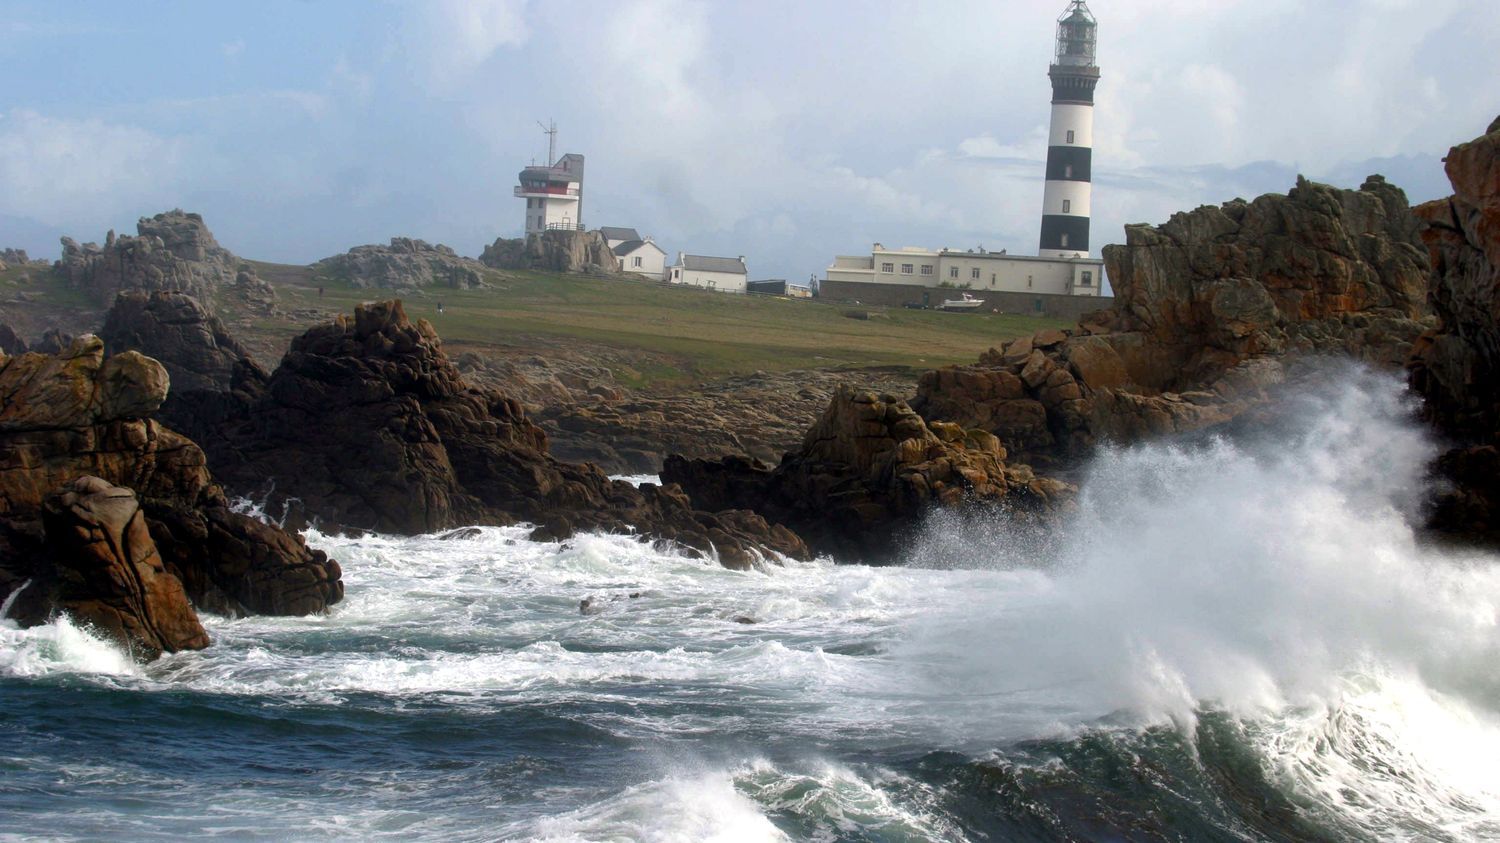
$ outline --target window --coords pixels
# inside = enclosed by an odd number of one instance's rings
[[[959,268],[955,266],[950,268],[949,277],[955,279],[959,278]]]
[[[1069,236],[1066,232],[1060,235],[1060,247],[1066,249],[1069,244]]]
[[[1043,300],[1037,297],[1034,301],[1034,311],[1041,314],[1044,310]]]
[[[1073,179],[1073,168],[1071,164],[1065,165],[1064,176],[1065,179]]]
[[[1088,287],[1092,286],[1092,271],[1083,271],[1081,277],[1081,286]]]
[[[921,275],[928,276],[932,275],[934,271],[934,267],[931,265],[927,265],[923,264],[925,265],[921,265],[920,272]]]
[[[881,271],[884,273],[894,273],[895,269],[893,263],[886,262],[881,264]]]
[[[638,256],[633,258],[633,267],[637,268],[642,267],[643,263],[643,258]]]
[[[1062,201],[1062,213],[1071,213],[1071,201],[1066,199]]]
[[[1032,289],[1033,285],[1033,276],[1028,275],[1027,280],[1027,287]]]
[[[1075,143],[1075,134],[1074,130],[1068,130],[1066,133],[1066,143],[1071,144]]]
[[[909,275],[914,273],[914,265],[908,263],[906,264],[902,264],[901,269],[901,274]]]
[[[970,276],[972,280],[979,280],[981,272],[979,268],[971,268],[971,272]]]

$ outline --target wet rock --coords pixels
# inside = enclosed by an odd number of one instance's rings
[[[86,334],[59,355],[30,354],[0,358],[0,393],[8,397],[0,409],[0,569],[8,569],[0,583],[7,590],[26,577],[37,558],[43,503],[50,492],[86,474],[135,491],[165,568],[180,580],[199,609],[234,614],[301,614],[320,610],[342,597],[339,566],[292,535],[233,511],[222,490],[210,477],[202,450],[190,440],[150,418],[167,398],[169,379],[163,365],[134,351],[106,357],[101,339]]]
[[[807,431],[800,450],[786,455],[777,467],[735,456],[713,461],[669,457],[662,474],[664,481],[681,485],[697,505],[712,509],[749,509],[802,535],[814,550],[833,554],[842,561],[887,561],[901,554],[901,535],[917,526],[933,508],[1000,508],[1023,520],[1044,520],[1071,507],[1075,490],[1067,483],[1036,476],[1029,467],[1006,464],[1006,451],[994,434],[943,422],[928,423],[896,397],[840,387],[820,420]]]
[[[16,602],[13,613],[25,624],[41,623],[59,612],[99,631],[145,660],[163,653],[206,648],[210,642],[179,580],[165,569],[134,492],[85,475],[47,496],[41,512],[46,540],[40,554],[43,560],[33,582]]]
[[[1424,398],[1424,414],[1455,446],[1441,457],[1437,469],[1451,484],[1436,500],[1431,525],[1441,533],[1500,546],[1500,388],[1500,121],[1485,135],[1453,148],[1445,159],[1445,169],[1455,192],[1451,197],[1420,205],[1415,211],[1423,223],[1421,234],[1436,268],[1430,296],[1439,324],[1418,341],[1409,367],[1411,387]]]

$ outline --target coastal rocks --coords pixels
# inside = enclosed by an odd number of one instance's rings
[[[985,354],[976,366],[952,367],[923,375],[914,405],[926,419],[946,419],[989,430],[1005,441],[1013,457],[1041,466],[1063,465],[1087,455],[1099,440],[1132,441],[1145,436],[1190,431],[1223,423],[1264,402],[1269,391],[1292,375],[1286,363],[1297,356],[1337,354],[1392,368],[1401,365],[1430,321],[1424,298],[1430,269],[1403,192],[1372,175],[1357,192],[1299,180],[1293,191],[1176,214],[1164,226],[1127,225],[1125,245],[1105,247],[1103,254],[1116,296],[1113,308],[1085,316],[1074,330],[1041,332]]]
[[[95,477],[82,475],[46,497],[41,513],[45,536],[41,569],[13,606],[12,616],[26,625],[44,622],[54,613],[62,612],[106,635],[144,659],[153,658],[165,652],[202,649],[210,643],[180,581],[166,570],[134,493]]]
[[[122,290],[158,291],[164,290],[188,292],[206,303],[210,301],[214,289],[233,280],[239,260],[219,245],[198,214],[184,213],[181,209],[138,220],[136,236],[117,236],[110,230],[103,247],[91,242],[81,245],[71,238],[62,237],[63,257],[54,264],[54,270],[72,284],[89,292],[100,304],[109,305]]]
[[[27,343],[8,325],[0,322],[0,353],[10,355],[23,354],[28,350]]]
[[[130,290],[119,293],[99,335],[111,352],[134,350],[159,361],[167,370],[174,391],[227,389],[235,362],[248,355],[227,331],[222,322],[192,296],[183,292]]]
[[[459,256],[451,247],[440,244],[435,246],[419,239],[393,237],[388,246],[372,245],[358,246],[343,254],[327,258],[313,265],[316,272],[346,281],[356,287],[402,290],[436,286],[463,289],[483,286],[483,263]]]
[[[529,234],[524,240],[500,238],[484,250],[479,259],[484,265],[500,269],[524,269],[579,274],[610,275],[620,272],[619,263],[602,234],[597,231],[550,230],[545,232]]]
[[[24,266],[32,262],[27,253],[24,249],[8,248],[0,249],[0,269],[11,267]]]
[[[561,463],[548,455],[546,437],[515,400],[497,391],[470,387],[443,351],[435,331],[425,320],[410,322],[398,300],[360,305],[354,313],[313,328],[294,340],[280,366],[268,376],[244,366],[237,370],[235,390],[226,400],[239,403],[206,430],[193,432],[208,450],[217,474],[242,491],[268,494],[271,502],[297,519],[315,520],[327,528],[422,533],[473,524],[536,523],[538,538],[563,539],[580,530],[633,531],[718,555],[725,564],[745,567],[764,549],[800,557],[807,552],[797,537],[746,513],[697,513],[680,491],[613,481],[595,466]]]
[[[988,507],[1002,509],[1019,518],[1041,521],[1071,506],[1076,489],[1063,482],[1036,476],[1028,466],[1006,464],[1007,452],[995,435],[949,423],[925,421],[903,401],[846,386],[839,388],[819,420],[807,431],[800,450],[787,454],[776,468],[737,456],[714,461],[668,458],[662,480],[681,485],[699,507],[750,509],[801,534],[815,551],[834,554],[843,560],[885,561],[899,555],[901,534],[916,527],[932,508]]]
[[[1419,206],[1415,212],[1423,222],[1421,236],[1430,251],[1435,271],[1430,300],[1440,324],[1419,340],[1410,365],[1410,384],[1424,399],[1424,413],[1455,446],[1440,458],[1437,471],[1452,484],[1438,498],[1430,523],[1439,532],[1500,545],[1500,122],[1498,118],[1485,135],[1452,149],[1444,161],[1455,195]]]
[[[294,537],[231,509],[229,502],[208,472],[204,454],[192,441],[151,419],[168,395],[167,370],[155,360],[129,351],[106,358],[102,340],[85,334],[60,355],[31,354],[0,358],[0,393],[7,397],[0,409],[0,589],[7,591],[31,576],[40,557],[42,511],[48,494],[84,475],[135,491],[166,570],[176,576],[198,608],[229,614],[302,614],[320,610],[342,598],[339,566]]]

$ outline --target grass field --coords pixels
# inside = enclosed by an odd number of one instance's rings
[[[653,383],[690,382],[757,370],[771,371],[810,368],[896,367],[918,369],[974,360],[979,353],[1006,340],[1064,322],[1028,316],[954,313],[847,306],[816,301],[722,294],[633,280],[599,279],[534,272],[493,272],[487,278],[493,287],[475,290],[431,289],[404,298],[408,315],[429,319],[447,343],[525,347],[532,339],[602,345],[626,351],[644,351],[672,361],[632,375]],[[331,278],[317,278],[309,268],[256,263],[257,273],[276,285],[284,307],[349,312],[358,302],[380,297],[383,291],[350,287]],[[304,326],[262,323],[257,328],[294,334]],[[851,318],[844,314],[852,309],[870,314],[868,321]],[[446,312],[437,314],[438,301]]]
[[[878,367],[917,370],[974,360],[983,350],[1043,327],[1062,325],[1061,321],[1028,316],[905,310],[760,296],[738,296],[626,279],[600,279],[535,272],[489,271],[487,288],[464,290],[430,288],[404,295],[407,313],[430,320],[447,343],[462,348],[559,352],[612,367],[621,383],[636,387],[684,385],[747,372]],[[291,319],[270,319],[240,312],[234,297],[225,291],[215,304],[236,331],[281,347],[316,320],[352,310],[357,303],[391,295],[389,291],[352,287],[342,280],[317,276],[311,267],[249,262],[277,290],[282,309],[299,314]],[[54,322],[68,331],[97,330],[105,308],[45,270],[11,268],[0,272],[0,299],[16,301],[8,317],[33,333]],[[849,318],[850,310],[868,314],[868,319]],[[20,276],[30,272],[30,283],[21,283]]]

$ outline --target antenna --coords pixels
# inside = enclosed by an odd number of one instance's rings
[[[546,162],[549,167],[554,166],[556,162],[556,156],[555,152],[557,131],[558,132],[555,122],[549,119],[548,123],[544,124],[539,121],[538,124],[549,138],[549,146],[548,157]]]

